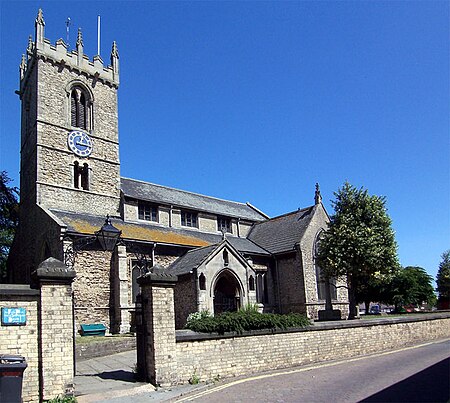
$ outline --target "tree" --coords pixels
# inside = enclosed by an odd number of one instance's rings
[[[6,172],[2,171],[0,174],[0,281],[4,280],[6,276],[6,263],[10,247],[14,238],[15,231],[18,224],[18,188],[7,186],[11,181]]]
[[[378,272],[361,282],[360,282],[358,287],[356,291],[356,303],[365,303],[365,312],[369,313],[370,302],[388,302],[391,294],[390,291],[391,284],[394,277],[398,270],[394,270],[390,273],[386,273],[382,274]]]
[[[446,299],[450,298],[450,249],[442,253],[442,261],[440,262],[438,271],[436,279],[437,286],[437,290],[440,298],[446,298]]]
[[[409,305],[419,306],[423,303],[427,303],[432,305],[436,302],[436,298],[432,284],[432,276],[428,275],[424,269],[420,267],[415,267],[409,266],[400,270],[393,279],[390,288],[390,302],[394,303],[396,311],[398,311],[400,306]]]
[[[397,247],[390,219],[386,212],[385,201],[383,197],[369,195],[367,190],[362,188],[357,189],[347,182],[335,194],[336,200],[332,202],[335,214],[331,216],[329,227],[324,233],[319,246],[319,262],[327,277],[345,277],[347,281],[349,300],[349,319],[355,318],[356,314],[357,294],[363,285],[373,280],[378,276],[388,275],[398,268]]]

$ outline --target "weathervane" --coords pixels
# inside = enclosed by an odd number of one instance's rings
[[[71,24],[71,20],[70,17],[67,17],[67,20],[65,21],[66,27],[66,40],[67,48],[69,48],[69,28]]]

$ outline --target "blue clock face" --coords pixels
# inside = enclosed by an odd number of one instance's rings
[[[68,138],[68,143],[69,149],[77,155],[81,157],[86,157],[90,155],[92,151],[92,142],[88,134],[82,131],[77,130],[69,133]]]

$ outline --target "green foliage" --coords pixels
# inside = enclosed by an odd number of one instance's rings
[[[442,255],[442,261],[440,262],[436,280],[437,285],[437,289],[440,298],[450,298],[450,250],[446,250]]]
[[[392,282],[401,267],[388,273],[383,273],[378,272],[359,283],[356,292],[356,297],[357,303],[365,303],[367,312],[369,308],[370,302],[383,302],[390,303]]]
[[[406,305],[412,305],[417,306],[425,302],[434,306],[436,298],[432,284],[432,276],[428,275],[424,269],[420,267],[414,267],[408,266],[398,271],[397,275],[392,280],[389,291],[390,295],[390,302],[394,303],[397,309],[401,306]]]
[[[207,315],[193,316],[189,316],[187,323],[185,327],[197,332],[208,333],[216,333],[223,334],[226,332],[236,332],[240,334],[244,331],[267,329],[284,329],[298,327],[305,327],[311,323],[304,315],[292,313],[287,315],[283,315],[263,313],[259,313],[255,307],[248,306],[236,312],[228,312],[215,316]]]
[[[11,181],[6,172],[2,171],[0,174],[0,282],[6,278],[6,263],[11,245],[13,241],[16,228],[18,224],[18,192],[17,188],[8,186]]]
[[[369,195],[367,190],[362,188],[358,189],[346,182],[335,194],[336,200],[332,202],[335,213],[331,218],[329,228],[323,235],[320,242],[318,254],[318,261],[325,274],[330,277],[346,277],[349,291],[350,313],[348,318],[355,318],[357,298],[361,300],[365,285],[376,284],[376,277],[390,276],[398,267],[397,247],[391,220],[387,214],[384,197]]]
[[[200,378],[198,374],[196,373],[196,369],[194,369],[194,372],[188,381],[191,385],[195,385],[199,384],[200,380]]]
[[[55,398],[47,401],[49,403],[77,403],[77,401],[76,397],[72,396],[59,396]]]

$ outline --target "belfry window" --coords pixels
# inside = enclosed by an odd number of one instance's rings
[[[81,166],[77,161],[75,161],[74,166],[74,187],[77,189],[89,190],[89,167],[87,163],[85,163]]]
[[[87,130],[89,129],[89,98],[83,90],[78,87],[72,89],[70,96],[70,108],[71,126]]]

